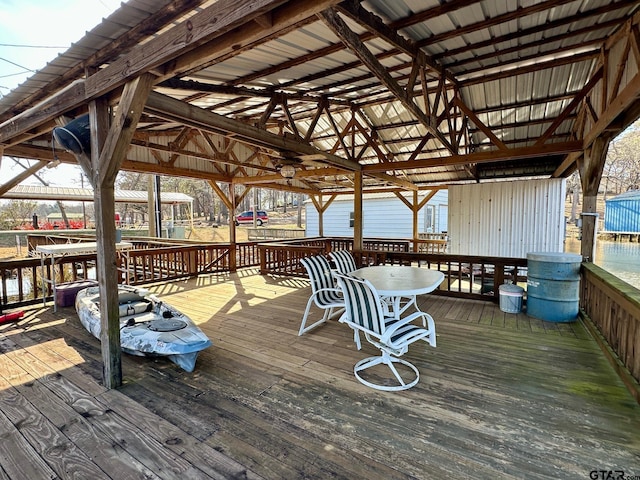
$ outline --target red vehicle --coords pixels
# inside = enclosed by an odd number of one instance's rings
[[[253,211],[244,211],[236,217],[235,225],[246,224],[253,224]],[[266,212],[259,210],[257,212],[256,225],[261,226],[264,224],[268,223],[268,216]]]

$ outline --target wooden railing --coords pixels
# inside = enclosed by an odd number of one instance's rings
[[[412,239],[413,247],[413,252],[424,253],[446,253],[447,249],[448,241],[444,239]]]
[[[260,273],[263,275],[270,274],[299,276],[305,275],[305,271],[300,263],[300,259],[310,256],[321,254],[327,254],[332,248],[332,239],[317,237],[310,237],[308,238],[282,241],[258,244],[258,248],[260,263]]]
[[[128,276],[126,283],[134,285],[179,278],[187,276],[193,276],[204,273],[213,273],[229,270],[229,246],[219,247],[212,246],[184,246],[153,248],[130,251],[126,268]]]
[[[304,238],[306,230],[302,229],[269,228],[268,228],[247,228],[247,234],[249,241],[262,241],[283,240]]]
[[[260,274],[285,275],[294,275],[305,276],[306,272],[300,263],[300,258],[321,254],[327,255],[330,251],[341,250],[352,250],[354,239],[345,237],[311,237],[302,239],[258,244],[260,259]],[[369,250],[379,252],[409,252],[410,241],[404,240],[380,239],[365,239],[362,244]]]
[[[499,296],[499,286],[505,283],[516,283],[526,289],[526,278],[527,259],[502,257],[488,257],[464,255],[432,254],[409,252],[393,252],[365,251],[356,254],[356,260],[359,265],[366,266],[386,264],[391,265],[407,265],[433,269],[441,271],[445,274],[445,279],[435,294],[458,297],[488,300],[497,300]]]
[[[640,381],[640,291],[592,263],[583,263],[581,270],[581,286],[580,303],[581,311],[586,320],[586,325],[592,329],[592,333],[602,346],[610,361],[637,401],[640,402],[640,389],[638,385]]]
[[[51,282],[44,282],[45,287],[43,292],[43,271],[40,258],[26,258],[0,262],[0,280],[1,284],[0,307],[0,312],[7,308],[21,307],[43,301],[44,296],[47,301],[53,299],[53,294]],[[56,258],[54,270],[49,262],[45,263],[44,274],[46,280],[51,280],[55,274],[56,284],[86,279],[88,271],[96,266],[96,254],[83,254]]]
[[[489,300],[496,300],[499,296],[499,286],[506,282],[515,282],[526,288],[526,274],[527,260],[518,258],[488,257],[409,252],[410,241],[379,239],[367,239],[362,242],[368,248],[354,255],[359,266],[387,264],[396,264],[420,266],[426,268],[436,269],[445,273],[445,280],[436,293],[451,296]],[[351,250],[353,240],[345,238],[308,238],[301,240],[267,243],[259,244],[261,274],[306,276],[306,272],[300,262],[302,258],[321,254],[326,255],[331,251],[343,249]]]

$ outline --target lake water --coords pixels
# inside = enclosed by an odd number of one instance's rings
[[[637,288],[640,289],[640,243],[623,241],[614,242],[612,241],[598,240],[596,244],[596,257],[594,263],[604,269]],[[565,243],[565,251],[569,253],[580,253],[580,241],[574,238],[568,238]]]

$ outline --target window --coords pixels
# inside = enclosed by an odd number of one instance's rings
[[[434,213],[435,213],[433,205],[427,205],[425,212],[425,232],[429,233],[433,233],[435,230],[435,217]]]
[[[350,212],[349,225],[350,228],[354,228],[354,212]]]

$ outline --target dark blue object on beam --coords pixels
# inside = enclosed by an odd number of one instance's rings
[[[52,132],[55,140],[63,148],[68,151],[79,155],[83,153],[90,154],[90,132],[89,115],[85,114],[73,120],[63,127],[55,127]]]

